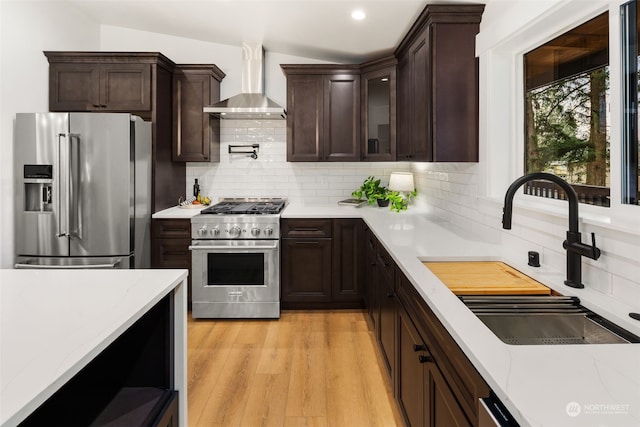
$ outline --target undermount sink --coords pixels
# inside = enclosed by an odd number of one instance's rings
[[[507,344],[518,345],[596,344],[640,343],[640,338],[596,314],[581,305],[577,297],[543,296],[461,296],[460,298],[465,304],[497,337]]]

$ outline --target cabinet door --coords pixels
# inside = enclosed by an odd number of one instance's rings
[[[432,98],[433,106],[432,119],[433,125],[432,160],[444,162],[478,162],[478,64],[475,55],[475,36],[478,32],[478,25],[471,23],[439,23],[432,25],[432,54],[433,62],[432,71],[433,77]]]
[[[99,79],[100,71],[99,64],[75,63],[51,63],[49,67],[49,110],[53,112],[60,111],[64,112],[71,111],[89,111],[100,108],[99,85]]]
[[[407,313],[399,303],[398,312],[398,365],[396,374],[397,384],[397,400],[409,427],[420,427],[425,425],[425,386],[423,369],[424,364],[420,362],[419,356],[422,355],[423,342]]]
[[[290,302],[327,302],[331,300],[331,239],[285,239],[282,242],[281,299],[283,303]]]
[[[425,30],[409,49],[410,60],[412,64],[411,69],[412,94],[411,105],[411,125],[410,140],[411,148],[410,159],[414,161],[431,161],[429,152],[431,124],[430,99],[430,76],[429,43],[428,30]]]
[[[173,122],[174,126],[173,153],[173,161],[179,161],[200,162],[214,160],[219,160],[219,142],[217,129],[219,125],[219,119],[212,119],[209,113],[203,113],[203,106],[211,105],[219,100],[219,84],[212,76],[210,67],[199,70],[182,70],[179,65],[173,74]],[[211,154],[210,149],[212,142],[218,142],[213,148],[217,151]],[[213,136],[217,136],[214,141]]]
[[[323,80],[321,75],[289,75],[287,79],[287,106],[288,110],[287,121],[287,161],[320,161],[324,155],[322,143],[324,139],[323,108]]]
[[[365,269],[364,236],[364,223],[359,219],[335,219],[333,222],[332,279],[332,301],[363,301],[364,295],[364,273]]]
[[[363,154],[362,158],[367,161],[395,161],[396,155],[396,67],[393,66],[363,74],[361,78],[362,95],[361,114],[362,126],[361,131],[363,142],[361,149]]]
[[[438,368],[434,363],[427,363],[423,365],[425,369],[426,400],[425,404],[428,419],[426,425],[430,427],[438,427],[442,426],[453,427],[472,427],[472,425],[466,417],[463,410],[459,404],[449,386],[443,377]]]
[[[378,282],[379,274],[377,270],[376,240],[371,231],[367,231],[367,236],[365,244],[366,250],[365,286],[367,290],[367,299],[366,303],[373,328],[376,337],[379,337],[379,321]]]
[[[324,111],[323,120],[324,124],[323,143],[323,153],[322,160],[329,161],[360,161],[360,75],[340,74],[324,76]]]
[[[151,110],[151,64],[101,64],[100,91],[100,105],[106,111],[123,111],[127,112],[144,111]]]
[[[398,109],[397,118],[397,129],[398,135],[396,145],[396,160],[401,161],[411,159],[412,111],[413,94],[412,87],[412,66],[409,54],[405,54],[399,61],[397,75],[397,83],[398,87],[397,94]]]
[[[152,268],[191,268],[191,253],[188,248],[191,242],[189,239],[153,239],[152,258]]]
[[[396,332],[396,303],[395,294],[393,288],[393,278],[381,273],[379,284],[379,293],[380,309],[379,324],[380,336],[379,338],[388,373],[393,380],[395,374]]]

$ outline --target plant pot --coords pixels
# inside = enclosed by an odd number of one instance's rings
[[[387,207],[389,204],[389,200],[385,199],[377,199],[377,203],[379,207]]]

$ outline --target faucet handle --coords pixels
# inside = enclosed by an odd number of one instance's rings
[[[593,231],[591,234],[592,245],[591,243],[591,254],[590,258],[596,260],[600,257],[601,253],[600,249],[596,247],[595,233]]]

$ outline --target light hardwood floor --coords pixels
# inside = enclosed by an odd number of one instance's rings
[[[390,427],[403,425],[392,395],[372,333],[368,328],[364,311],[283,311],[279,320],[228,320],[188,319],[188,412],[189,426],[213,427],[218,426],[230,427],[279,426],[293,427],[316,426],[346,427],[373,426]]]

